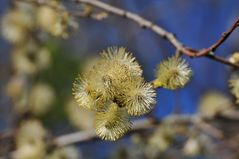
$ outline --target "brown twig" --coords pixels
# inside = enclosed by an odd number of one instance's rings
[[[146,19],[138,15],[122,9],[116,7],[97,0],[74,0],[74,2],[87,4],[101,9],[109,13],[123,17],[133,21],[143,28],[145,28],[149,29],[168,41],[175,47],[177,51],[181,52],[181,53],[190,57],[199,57],[204,56],[211,59],[219,62],[233,67],[238,69],[239,65],[237,64],[232,63],[224,58],[209,54],[210,53],[216,50],[229,36],[238,26],[239,21],[239,17],[238,19],[228,31],[224,33],[220,39],[214,44],[208,48],[206,49],[196,50],[189,47],[187,47],[178,40],[173,33],[167,31],[161,27]]]
[[[239,65],[237,64],[235,64],[229,61],[222,57],[214,55],[208,54],[204,56],[206,56],[206,57],[214,60],[224,64],[230,66],[234,68],[239,69]]]
[[[197,56],[204,56],[210,53],[211,52],[215,52],[218,47],[228,38],[231,34],[239,25],[239,17],[235,22],[229,29],[228,31],[224,32],[220,38],[212,45],[208,48],[207,49],[203,49],[197,53]]]

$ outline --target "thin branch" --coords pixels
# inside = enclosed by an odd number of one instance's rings
[[[207,49],[203,49],[197,53],[197,56],[204,56],[210,53],[211,52],[215,52],[218,47],[228,38],[231,34],[239,25],[239,17],[229,29],[228,31],[224,32],[220,38],[212,45],[208,48]]]
[[[68,134],[57,137],[54,141],[55,144],[59,146],[63,146],[71,144],[78,142],[91,140],[95,138],[96,138],[95,132],[92,128],[91,130],[87,130],[83,131],[75,132]]]
[[[177,50],[182,52],[187,55],[191,57],[196,56],[195,52],[190,51],[190,50],[185,48],[182,43],[177,40],[173,33],[171,33],[167,31],[166,30],[150,21],[143,18],[138,15],[122,9],[112,6],[101,1],[95,0],[73,0],[76,2],[84,3],[101,9],[107,12],[129,19],[135,22],[140,26],[143,28],[147,28],[151,30],[162,37],[170,41]]]
[[[232,63],[224,58],[209,54],[211,52],[215,51],[229,36],[238,26],[239,21],[239,17],[237,20],[229,30],[223,34],[221,38],[214,44],[207,49],[195,50],[191,48],[187,47],[178,40],[173,33],[169,32],[163,28],[144,18],[138,15],[122,9],[113,6],[97,0],[74,0],[74,2],[87,4],[101,9],[109,13],[110,13],[126,18],[135,22],[140,26],[143,28],[145,28],[149,29],[168,41],[181,53],[190,57],[199,57],[204,56],[211,59],[227,65],[231,66],[235,68],[239,68],[239,65]]]
[[[54,143],[59,146],[63,146],[76,143],[90,141],[97,139],[98,139],[97,135],[95,133],[94,129],[90,129],[92,130],[86,130],[78,132],[76,132],[60,136],[55,139]],[[147,119],[141,119],[143,120],[139,120],[135,121],[132,129],[130,133],[137,131],[140,131],[146,129],[153,128],[153,125],[151,121]]]
[[[218,139],[222,139],[224,137],[222,132],[216,128],[205,122],[204,121],[201,116],[195,115],[190,115],[192,116],[186,115],[171,115],[161,120],[157,120],[145,119],[137,120],[135,121],[132,130],[128,133],[139,132],[150,129],[155,128],[155,126],[160,125],[162,122],[167,121],[178,124],[191,124],[203,132],[213,137]],[[98,139],[98,138],[93,129],[92,130],[88,130],[77,132],[72,133],[60,136],[56,138],[55,137],[54,143],[58,146],[64,146],[77,143],[90,141]]]
[[[214,55],[208,54],[204,56],[206,56],[206,57],[219,62],[232,67],[235,68],[239,69],[239,65],[237,64],[235,64],[229,61],[222,57]]]
[[[199,129],[208,134],[218,139],[223,139],[224,137],[224,136],[223,132],[209,124],[202,120],[202,118],[194,118],[196,119],[192,121],[195,126]]]

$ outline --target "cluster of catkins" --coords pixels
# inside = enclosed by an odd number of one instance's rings
[[[113,48],[109,48],[101,53],[101,58],[94,60],[83,72],[76,80],[73,85],[73,94],[80,107],[92,110],[96,112],[95,125],[96,134],[103,139],[110,140],[115,140],[123,136],[130,129],[132,124],[129,119],[130,116],[138,116],[150,112],[155,104],[155,100],[156,94],[153,85],[156,87],[163,87],[171,89],[175,89],[184,86],[189,80],[191,75],[191,71],[183,60],[177,57],[170,58],[162,63],[157,72],[157,78],[154,83],[147,83],[142,76],[142,71],[138,63],[136,62],[134,57],[122,47],[118,48],[114,47]]]
[[[130,116],[135,116],[142,115],[149,112],[153,107],[155,103],[155,98],[156,94],[151,84],[144,81],[142,75],[142,71],[139,65],[135,60],[130,53],[126,52],[125,48],[110,48],[106,51],[103,51],[100,58],[94,61],[91,65],[87,67],[83,73],[75,82],[73,88],[73,94],[78,103],[81,107],[96,111],[95,124],[96,134],[103,139],[110,140],[116,140],[125,134],[131,127],[131,123],[129,119]]]

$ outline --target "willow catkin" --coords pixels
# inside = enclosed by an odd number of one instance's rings
[[[129,119],[129,116],[125,108],[120,108],[116,103],[112,103],[111,105],[110,103],[109,109],[105,112],[99,112],[96,114],[95,123],[96,134],[103,139],[114,141],[118,139],[124,135],[131,127],[131,123]]]
[[[176,56],[175,56],[168,58],[168,59],[161,62],[158,67],[156,73],[156,79],[154,85],[155,83],[156,87],[160,86],[165,88],[174,90],[175,89],[184,87],[188,82],[190,79],[192,75],[192,71],[189,67],[185,60],[180,57]]]

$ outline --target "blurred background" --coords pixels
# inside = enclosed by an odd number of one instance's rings
[[[147,81],[152,81],[155,77],[155,70],[160,61],[175,53],[175,48],[168,42],[164,40],[149,30],[140,28],[138,25],[131,21],[114,15],[108,15],[104,20],[95,20],[90,18],[80,17],[74,18],[73,27],[78,23],[78,28],[70,32],[67,38],[62,38],[58,36],[42,33],[34,40],[35,31],[30,31],[33,36],[29,39],[40,45],[17,44],[8,40],[3,33],[0,39],[0,86],[1,90],[0,94],[0,132],[4,132],[11,129],[23,118],[27,118],[29,110],[23,112],[24,116],[18,115],[22,110],[23,105],[16,109],[14,105],[19,104],[19,99],[15,99],[16,94],[20,95],[22,104],[26,99],[30,104],[35,105],[33,113],[54,136],[58,136],[78,130],[90,127],[84,119],[72,114],[76,109],[68,107],[75,104],[72,100],[71,90],[73,81],[80,72],[88,59],[110,46],[122,46],[127,48],[136,58],[142,67],[144,76]],[[186,45],[196,49],[206,48],[215,42],[221,35],[225,31],[234,23],[239,14],[238,8],[239,4],[239,0],[200,0],[196,1],[186,0],[101,0],[104,2],[111,4],[120,8],[128,10],[154,22],[167,30],[176,34],[178,39]],[[229,67],[222,64],[203,57],[192,59],[185,57],[192,68],[193,72],[193,78],[185,88],[174,91],[163,89],[157,90],[157,104],[152,114],[159,119],[163,118],[174,113],[181,114],[194,114],[198,112],[198,106],[203,95],[210,91],[219,92],[233,100],[229,90],[228,81],[230,77],[231,71]],[[133,158],[126,153],[139,153],[140,148],[134,148],[128,152],[122,150],[125,145],[131,145],[135,142],[139,142],[138,136],[129,135],[115,142],[96,140],[80,143],[75,145],[84,159],[98,158],[102,159],[111,158],[121,158]],[[227,58],[233,53],[239,50],[239,30],[235,30],[229,38],[216,52],[216,54]],[[29,47],[46,52],[49,54],[42,53],[40,57],[39,66],[29,63],[21,56],[13,55]],[[9,0],[0,0],[0,14],[3,20],[14,5],[14,2]],[[219,158],[200,153],[198,155],[189,157],[182,155],[176,156],[172,155],[167,158]],[[84,6],[76,5],[65,0],[61,2],[68,8],[74,10],[84,10]],[[44,113],[38,111],[38,105],[50,105]],[[21,97],[29,93],[34,97]],[[3,32],[6,25],[1,25]],[[50,34],[53,32],[45,30]],[[170,153],[176,153],[175,150]],[[24,95],[25,91],[29,92]],[[82,122],[86,122],[83,126]]]

